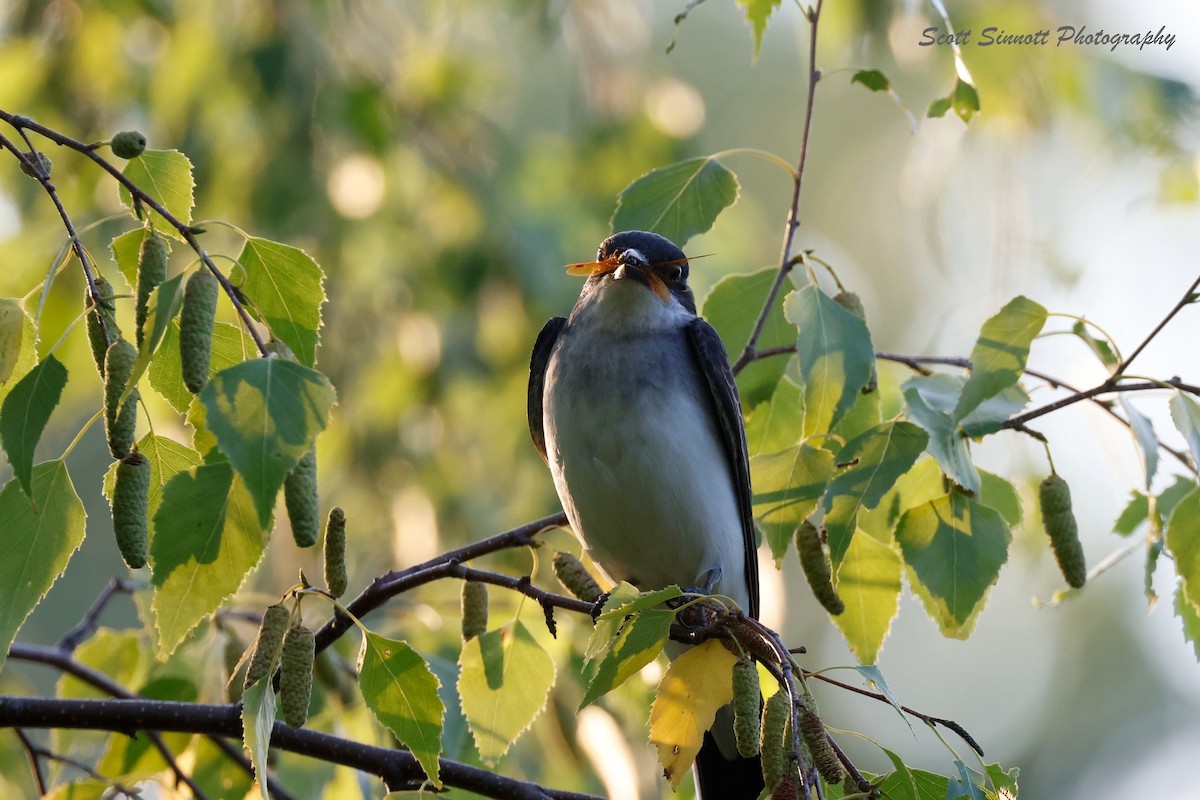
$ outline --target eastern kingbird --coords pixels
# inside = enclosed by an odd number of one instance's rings
[[[609,236],[600,246],[596,262],[578,266],[577,273],[590,275],[569,318],[553,317],[539,334],[531,358],[527,411],[534,444],[548,464],[566,515],[595,562],[612,578],[648,590],[675,584],[730,596],[747,615],[758,616],[759,591],[746,440],[739,399],[725,349],[716,331],[696,314],[695,301],[687,282],[689,267],[684,253],[666,238],[650,232],[628,231]],[[706,800],[755,800],[763,789],[759,760],[739,758],[733,738],[729,708],[722,709],[696,760],[697,793]]]

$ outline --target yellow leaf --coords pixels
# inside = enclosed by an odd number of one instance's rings
[[[733,700],[732,670],[737,658],[717,640],[709,640],[686,652],[671,664],[659,685],[650,715],[650,741],[657,747],[659,760],[672,787],[676,789],[701,748],[704,733],[712,726],[717,710]]]

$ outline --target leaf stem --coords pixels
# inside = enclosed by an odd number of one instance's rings
[[[781,168],[794,181],[796,177],[796,172],[790,164],[780,156],[772,152],[756,148],[742,147],[737,147],[723,150],[710,156],[716,159],[736,155],[750,155],[759,157]]]

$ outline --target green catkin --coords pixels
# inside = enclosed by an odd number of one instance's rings
[[[486,584],[475,581],[463,581],[461,597],[461,608],[462,618],[461,627],[463,640],[467,641],[486,632],[488,624],[489,600],[489,594]]]
[[[759,734],[760,730],[760,706],[761,698],[759,674],[754,662],[750,659],[742,658],[734,664],[732,677],[733,687],[734,729],[739,754],[746,758],[752,758],[760,752]]]
[[[134,570],[143,567],[147,564],[148,542],[148,496],[151,473],[150,461],[142,454],[134,451],[117,464],[112,500],[112,510],[114,529],[119,550],[126,564]]]
[[[102,379],[105,374],[104,363],[109,344],[108,337],[119,338],[115,315],[115,307],[113,303],[114,291],[112,285],[104,277],[96,277],[95,282],[96,290],[102,302],[98,309],[94,306],[90,292],[85,291],[85,305],[86,311],[85,320],[88,338],[95,364]]]
[[[114,155],[123,159],[131,159],[140,156],[146,148],[147,139],[140,131],[121,131],[113,136],[110,145]]]
[[[280,684],[279,699],[281,712],[286,723],[293,727],[302,727],[307,719],[311,697],[314,669],[315,641],[313,631],[302,625],[294,625],[288,629],[283,642],[280,667]]]
[[[1085,557],[1078,534],[1077,522],[1073,513],[1069,487],[1066,481],[1056,473],[1052,473],[1041,483],[1039,491],[1039,502],[1044,526],[1060,569],[1067,583],[1075,589],[1085,585],[1087,572]]]
[[[273,604],[266,609],[263,615],[254,648],[246,674],[243,686],[247,688],[260,679],[266,677],[270,672],[276,656],[279,652],[291,615],[290,609],[280,604]]]
[[[586,569],[580,560],[570,553],[565,551],[558,551],[553,558],[553,570],[560,583],[578,599],[594,603],[602,594],[600,587]]]
[[[136,344],[140,349],[145,334],[144,327],[148,316],[150,295],[166,278],[167,273],[168,255],[165,240],[155,232],[149,232],[141,245],[138,264],[135,314],[136,326]]]
[[[819,715],[814,709],[806,708],[800,716],[799,725],[800,734],[813,758],[813,763],[822,779],[831,784],[839,784],[843,778],[843,772],[841,763],[829,742],[824,724]]]
[[[346,520],[344,512],[340,507],[334,507],[329,514],[326,525],[323,552],[324,578],[327,591],[336,599],[346,592],[348,582],[346,555]]]
[[[285,504],[295,543],[298,547],[305,548],[315,545],[319,535],[319,503],[317,484],[316,453],[315,448],[309,450],[292,469],[285,478],[284,487]]]
[[[807,580],[814,595],[825,609],[832,615],[840,615],[844,610],[844,603],[833,586],[831,569],[823,550],[820,535],[815,526],[809,521],[805,519],[798,528],[796,534],[796,541],[802,567]]]
[[[120,399],[131,375],[137,352],[133,345],[120,338],[108,348],[105,358],[105,424],[107,439],[111,455],[119,460],[130,453],[134,443],[136,420],[136,408],[141,396],[136,388],[131,391],[124,404],[120,406]]]
[[[207,268],[202,267],[187,280],[181,309],[179,342],[182,376],[185,386],[194,394],[199,392],[207,382],[211,357],[214,324],[220,285],[216,278]]]
[[[833,297],[837,303],[861,320],[866,321],[865,310],[860,297],[856,293],[843,290]],[[862,393],[867,394],[876,390],[878,383],[876,367],[873,360],[870,367],[870,375],[868,381],[862,388]]]
[[[790,748],[785,746],[784,735],[791,712],[790,698],[786,691],[780,690],[771,696],[766,702],[762,717],[760,744],[762,772],[766,786],[771,789],[777,787],[784,778],[789,757]]]
[[[788,773],[772,791],[770,796],[770,800],[798,800],[799,796],[799,790],[794,776]]]

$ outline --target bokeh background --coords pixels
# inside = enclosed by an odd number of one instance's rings
[[[639,174],[682,158],[748,146],[797,159],[806,87],[807,27],[796,5],[784,2],[773,16],[758,59],[742,11],[728,0],[705,2],[676,30],[672,20],[683,4],[631,0],[340,2],[116,0],[8,1],[0,6],[0,105],[90,142],[136,127],[157,147],[182,149],[196,165],[198,219],[216,219],[306,248],[326,270],[328,301],[319,364],[340,392],[334,420],[319,447],[322,500],[351,511],[353,589],[376,575],[556,510],[553,488],[524,428],[527,353],[543,320],[568,310],[579,287],[561,265],[587,259],[607,232],[617,193]],[[908,354],[967,355],[980,323],[1016,293],[1101,323],[1128,353],[1170,308],[1195,276],[1199,244],[1197,92],[1200,88],[1200,9],[1173,1],[946,2],[956,29],[1027,31],[1064,26],[1175,33],[1173,48],[967,47],[964,51],[984,112],[971,121],[923,118],[926,105],[952,88],[955,67],[948,47],[917,47],[922,28],[942,23],[929,4],[829,0],[821,21],[819,86],[798,243],[832,263],[848,286],[863,296],[877,349]],[[1165,562],[1154,582],[1164,600],[1148,614],[1139,549],[1064,605],[1038,608],[1062,583],[1035,522],[1017,535],[1009,562],[969,641],[946,641],[908,593],[878,663],[903,703],[963,723],[999,763],[1021,768],[1022,798],[1200,797],[1193,766],[1200,744],[1200,667],[1170,608],[1175,578]],[[501,772],[622,798],[670,796],[643,739],[654,670],[578,717],[577,652],[587,626],[564,621],[555,652],[560,676],[549,709],[500,766]],[[1097,409],[1081,404],[1041,421],[1061,473],[1071,481],[1090,562],[1129,544],[1108,531],[1142,474],[1130,434]],[[742,184],[740,201],[688,250],[715,254],[692,267],[698,298],[721,276],[775,264],[791,185],[777,168],[751,156],[728,157]],[[99,481],[109,459],[95,427],[73,452],[70,466],[91,518],[85,546],[19,638],[53,643],[80,615],[111,576],[122,574]],[[41,189],[6,158],[0,161],[0,296],[23,296],[43,279],[65,237]],[[792,556],[782,573],[765,572],[766,618],[808,649],[804,666],[852,665],[853,659],[805,585]],[[866,734],[922,768],[949,773],[953,756],[924,728],[914,734],[883,705],[818,688],[827,723]],[[55,181],[96,257],[131,221],[121,216],[114,185],[80,156],[51,148]],[[451,676],[457,652],[456,586],[432,588],[376,614],[374,627],[409,639]],[[56,457],[98,407],[100,386],[78,329],[57,350],[73,377],[41,448]],[[1138,360],[1137,374],[1196,380],[1196,312],[1187,309]],[[1017,434],[998,435],[979,451],[981,463],[1019,482],[1031,513],[1033,487],[1047,469],[1041,449]],[[1094,385],[1104,372],[1077,340],[1052,336],[1035,343],[1031,364],[1076,385]],[[283,535],[239,603],[258,609],[314,563]],[[82,277],[68,269],[47,299],[42,352],[81,312]],[[33,791],[14,737],[0,730],[0,795],[19,798]],[[10,663],[0,681],[3,691],[46,691],[53,675]],[[1165,440],[1177,442],[1162,393],[1134,399]],[[856,68],[886,71],[899,102],[849,83]],[[323,722],[352,735],[381,737],[330,700]],[[327,797],[378,796],[380,786],[339,773]],[[450,715],[446,755],[472,760],[461,721]],[[842,737],[866,769],[888,768],[876,748]],[[238,237],[209,224],[209,252],[236,254]],[[165,404],[158,405],[156,431],[189,436]],[[132,604],[117,602],[105,623],[138,626]],[[495,591],[494,621],[518,612],[518,602]],[[296,762],[292,775],[325,781],[326,767]],[[529,570],[528,554],[489,561],[501,569]],[[904,370],[882,366],[884,391],[895,392]],[[1156,489],[1184,467],[1166,458]]]

